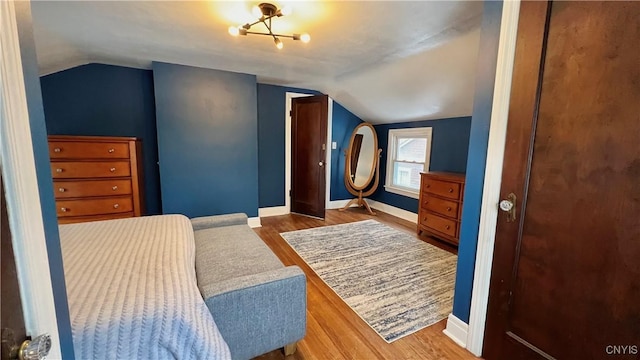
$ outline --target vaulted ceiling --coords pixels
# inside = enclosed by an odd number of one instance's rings
[[[471,115],[475,72],[479,44],[482,1],[424,1],[275,1],[278,6],[290,5],[293,14],[275,19],[273,23],[275,33],[311,33],[311,42],[307,44],[284,38],[284,49],[278,50],[271,39],[262,36],[232,37],[227,32],[229,25],[240,25],[252,19],[251,8],[258,2],[242,1],[196,1],[178,2],[156,1],[34,1],[32,7],[37,51],[41,73],[46,74],[93,62],[145,68],[150,68],[151,61],[158,61],[253,74],[257,75],[258,82],[313,89],[324,92],[364,120],[376,123],[422,120]]]

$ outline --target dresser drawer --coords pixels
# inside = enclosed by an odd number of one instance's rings
[[[423,177],[422,182],[423,180],[422,189],[423,191],[434,194],[444,197],[456,200],[460,198],[461,184],[453,182],[441,181],[426,177]]]
[[[421,225],[447,235],[454,237],[456,236],[457,226],[457,222],[437,215],[424,213],[420,215],[420,221]]]
[[[86,216],[72,217],[61,217],[57,220],[59,224],[68,224],[95,221],[109,220],[127,218],[136,216],[130,212],[128,213],[105,214],[97,215]]]
[[[130,176],[130,165],[128,161],[97,161],[77,162],[54,161],[50,163],[53,179],[75,178],[89,178],[112,177],[125,177]]]
[[[81,216],[107,214],[133,212],[133,206],[131,196],[126,196],[124,197],[96,198],[92,199],[68,200],[57,200],[56,203],[58,217],[64,217]]]
[[[132,185],[131,180],[111,179],[107,180],[96,180],[74,181],[68,181],[62,180],[58,181],[54,181],[54,191],[56,199],[65,198],[88,197],[102,196],[125,195],[132,193]]]
[[[51,159],[88,159],[92,158],[101,159],[108,159],[129,158],[129,143],[92,142],[56,141],[54,140],[49,142],[49,153]]]
[[[441,214],[448,217],[454,218],[458,218],[458,208],[459,204],[456,202],[434,197],[430,196],[423,196],[423,199],[421,205],[422,208],[427,210]]]

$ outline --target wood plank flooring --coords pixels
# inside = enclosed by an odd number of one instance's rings
[[[389,344],[379,336],[337,295],[329,288],[278,234],[282,232],[373,219],[417,237],[415,224],[378,211],[377,217],[366,214],[362,209],[353,208],[343,212],[328,210],[324,221],[297,215],[290,215],[262,218],[262,227],[254,229],[285,265],[298,265],[307,275],[307,332],[305,338],[298,343],[296,354],[286,357],[287,360],[330,359],[477,359],[472,354],[457,345],[442,332],[446,325],[446,320],[407,336]],[[256,358],[260,360],[285,359],[281,350],[277,350]],[[419,238],[455,254],[455,248],[430,238]]]

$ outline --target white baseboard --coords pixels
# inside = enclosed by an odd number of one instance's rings
[[[247,222],[250,227],[253,228],[257,228],[262,226],[261,224],[260,217],[250,217]]]
[[[374,201],[376,200],[371,200],[367,199],[367,201],[372,208],[377,209],[386,213],[417,224],[418,214],[402,209],[380,202]]]
[[[271,207],[259,208],[259,217],[263,217],[276,216],[289,214],[289,212],[286,206],[274,206],[276,207]]]
[[[468,324],[467,324],[452,314],[449,314],[446,327],[443,331],[443,333],[453,340],[455,343],[464,348],[466,347],[467,338],[468,330]]]
[[[326,209],[339,209],[345,206],[350,200],[350,199],[346,200],[335,200],[331,201],[327,204]]]
[[[417,214],[412,212],[389,205],[384,203],[369,199],[365,199],[369,205],[373,208],[408,221],[416,223],[418,218]],[[351,199],[345,200],[338,200],[330,201],[326,207],[328,209],[339,209],[344,207]]]

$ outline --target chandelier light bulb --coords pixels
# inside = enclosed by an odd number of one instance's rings
[[[282,14],[282,15],[287,16],[291,14],[292,13],[292,9],[291,6],[287,5],[288,6],[285,6],[280,10]]]
[[[274,40],[275,44],[278,49],[282,49],[283,48],[283,44],[281,40],[279,38],[275,38]]]
[[[307,43],[309,42],[311,38],[309,34],[305,33],[304,33],[300,35],[300,39],[303,43]]]
[[[252,14],[257,18],[261,18],[263,15],[262,11],[259,6],[256,5],[252,7]]]
[[[230,26],[228,30],[229,34],[233,36],[237,36],[239,35],[239,31],[238,27],[232,26]]]

